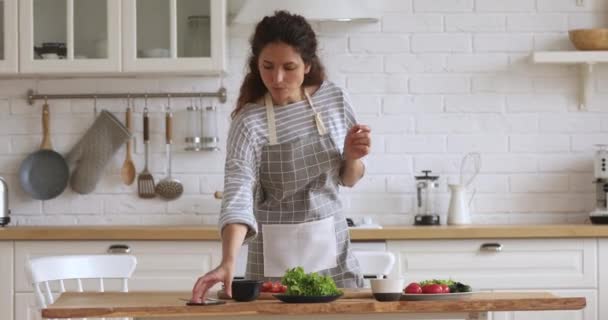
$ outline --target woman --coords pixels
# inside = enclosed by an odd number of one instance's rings
[[[249,244],[246,279],[279,280],[288,268],[302,266],[306,272],[316,272],[332,276],[338,287],[357,287],[363,285],[358,264],[350,252],[350,238],[338,195],[338,184],[351,187],[363,176],[364,166],[361,160],[370,150],[370,128],[356,123],[350,104],[343,91],[325,79],[324,69],[316,53],[317,43],[315,33],[303,17],[278,10],[273,16],[265,17],[257,26],[251,41],[250,70],[243,82],[228,137],[224,192],[220,222],[222,241],[222,260],[219,266],[198,279],[193,289],[192,302],[204,301],[207,290],[218,282],[223,282],[229,296],[238,252],[244,242]]]

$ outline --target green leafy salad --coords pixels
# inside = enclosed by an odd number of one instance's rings
[[[305,273],[302,267],[295,267],[287,271],[281,281],[281,283],[287,287],[286,295],[311,296],[323,296],[338,295],[342,294],[342,291],[338,290],[335,283],[331,277],[327,276],[322,276],[315,272],[308,274]]]

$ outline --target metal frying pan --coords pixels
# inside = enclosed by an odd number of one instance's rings
[[[50,128],[49,123],[50,113],[48,104],[45,102],[43,106],[42,120],[43,132],[43,139],[39,150],[29,155],[22,163],[19,172],[19,177],[22,189],[34,199],[42,200],[46,200],[54,198],[62,193],[65,189],[68,183],[69,173],[69,168],[63,156],[53,150],[50,138]]]

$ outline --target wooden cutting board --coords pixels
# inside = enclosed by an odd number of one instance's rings
[[[362,299],[373,298],[371,291],[371,289],[367,288],[340,288],[344,293],[341,299]],[[273,295],[278,293],[265,292],[261,292],[258,298],[260,300],[277,300]],[[231,299],[227,295],[223,289],[220,289],[217,293],[219,299]]]

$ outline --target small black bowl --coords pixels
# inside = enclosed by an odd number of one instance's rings
[[[236,301],[245,302],[254,300],[258,298],[263,281],[259,280],[233,280],[232,285],[232,298]]]
[[[402,294],[400,293],[402,292],[398,292],[396,293],[373,293],[374,298],[378,301],[384,302],[389,301],[396,301],[400,300]]]

